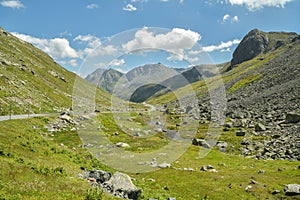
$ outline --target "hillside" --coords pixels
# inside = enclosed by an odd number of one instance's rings
[[[47,113],[56,112],[69,109],[72,107],[72,96],[75,80],[80,81],[88,88],[92,88],[92,86],[75,74],[68,71],[59,65],[49,56],[42,51],[36,48],[32,45],[17,38],[0,27],[0,115],[17,114],[25,114],[29,112],[32,113]],[[109,105],[110,95],[98,89],[96,101],[105,106]]]
[[[299,136],[300,128],[299,123],[300,87],[298,83],[300,82],[300,44],[299,35],[295,33],[276,33],[272,32],[268,33],[255,30],[247,34],[238,47],[233,55],[233,61],[238,60],[239,51],[244,48],[245,51],[254,52],[243,41],[256,40],[253,34],[259,32],[269,39],[268,47],[266,52],[256,52],[256,56],[238,64],[230,65],[225,66],[222,70],[222,79],[226,90],[227,102],[226,118],[230,125],[227,126],[238,128],[246,135],[248,135],[249,140],[244,147],[240,149],[242,155],[248,156],[260,159],[277,159],[300,160],[300,154],[299,150],[300,140]],[[200,119],[205,120],[210,119],[211,114],[210,97],[208,93],[207,82],[213,82],[217,77],[212,77],[205,81],[201,80],[190,85],[195,89],[199,104],[197,109],[201,114]],[[179,107],[176,98],[172,93],[168,93],[159,97],[150,99],[147,103],[158,104],[165,104],[169,107]],[[182,100],[180,101],[188,101],[188,97],[192,93],[185,87],[175,90]],[[251,138],[255,136],[262,136],[259,146],[255,147],[258,143],[253,142]],[[271,45],[278,43],[282,44],[276,47]],[[215,85],[216,91],[221,85]]]

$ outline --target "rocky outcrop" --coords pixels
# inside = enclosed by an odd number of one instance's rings
[[[122,198],[127,199],[137,200],[141,194],[142,190],[137,188],[132,182],[130,177],[126,174],[119,172],[114,172],[116,173],[112,174],[109,172],[101,170],[94,170],[90,171],[84,171],[82,175],[82,177],[101,189],[114,196]]]
[[[265,53],[267,50],[269,39],[267,35],[257,29],[253,29],[255,30],[250,31],[243,39],[236,49],[233,54],[233,58],[231,61],[231,65],[235,65],[253,58],[261,53]]]
[[[231,66],[229,70],[233,68],[236,65],[243,62],[251,59],[261,54],[263,54],[276,49],[287,44],[291,42],[295,42],[299,36],[299,35],[295,33],[275,32],[264,32],[257,29],[253,29],[255,30],[250,31],[242,40],[238,46],[235,50],[233,54],[233,57],[231,61]]]

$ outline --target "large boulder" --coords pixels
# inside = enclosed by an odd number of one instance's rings
[[[300,113],[291,112],[287,114],[286,117],[285,122],[288,123],[298,123],[300,120]]]
[[[289,185],[285,185],[284,190],[286,195],[300,195],[300,185],[298,184],[287,184]]]
[[[142,190],[137,188],[132,182],[130,177],[127,175],[123,173],[119,172],[115,172],[112,176],[108,181],[104,183],[105,188],[111,193],[115,196],[121,197],[122,198],[126,198],[136,200],[140,195],[142,191]]]

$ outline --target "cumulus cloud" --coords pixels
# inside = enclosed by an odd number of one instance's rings
[[[294,0],[228,0],[231,5],[234,5],[245,6],[250,10],[252,11],[264,8],[265,7],[284,7],[286,3],[292,2]]]
[[[239,20],[238,16],[235,16],[232,18],[232,22],[238,22]]]
[[[221,51],[225,49],[225,50],[230,47],[234,45],[239,44],[241,40],[237,39],[234,39],[234,40],[226,42],[220,42],[222,43],[218,45],[214,45],[203,47],[203,51],[208,52],[216,51],[217,50],[221,50]]]
[[[82,43],[87,43],[88,46],[94,48],[100,45],[101,45],[101,40],[97,37],[89,34],[87,35],[79,35],[74,38],[74,41],[78,41]]]
[[[96,4],[90,4],[85,7],[88,9],[94,9],[98,8],[98,5]]]
[[[240,21],[239,20],[238,16],[235,16],[231,18],[232,17],[228,14],[225,14],[222,19],[222,23],[225,23],[229,21],[232,23],[236,23]]]
[[[0,3],[3,7],[7,7],[11,8],[16,9],[24,8],[25,7],[21,1],[17,0],[4,0],[0,2]]]
[[[42,39],[23,34],[17,33],[11,33],[15,36],[27,42],[31,43],[45,52],[54,58],[77,58],[78,56],[76,51],[71,47],[69,42],[67,39],[63,38],[46,39]]]
[[[115,59],[111,61],[109,65],[112,66],[117,66],[115,67],[121,66],[125,64],[125,60],[123,59],[117,60],[119,59]]]
[[[117,47],[110,45],[106,45],[108,46],[103,45],[101,41],[98,37],[89,34],[87,35],[79,35],[74,38],[73,41],[78,42],[82,44],[86,44],[87,46],[87,47],[81,50],[78,50],[78,54],[80,58],[83,58],[87,56],[93,57],[98,56],[108,55],[112,55],[116,54],[118,50]]]
[[[175,28],[168,32],[163,34],[155,34],[147,29],[148,28],[144,28],[136,32],[133,40],[131,40],[122,46],[122,47],[126,53],[140,49],[158,49],[167,51],[173,54],[169,59],[174,59],[183,60],[184,51],[192,49],[194,46],[201,38],[200,34],[194,31],[177,28]]]
[[[124,11],[130,11],[128,12],[135,11],[138,9],[131,4],[128,4],[124,7],[123,8]]]
[[[230,16],[229,14],[225,14],[223,17],[223,20],[221,21],[225,22],[229,20]]]

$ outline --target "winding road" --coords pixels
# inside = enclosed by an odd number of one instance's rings
[[[12,119],[23,119],[35,117],[50,116],[56,115],[58,113],[48,113],[46,114],[29,114],[31,115],[26,114],[18,115],[4,116],[0,116],[0,121],[4,121]]]

